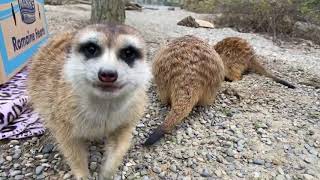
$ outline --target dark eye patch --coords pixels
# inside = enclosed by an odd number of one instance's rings
[[[81,44],[79,48],[79,52],[81,53],[88,59],[94,58],[100,56],[102,52],[102,48],[98,45],[96,43],[90,42],[86,42],[88,43]]]
[[[135,60],[141,58],[142,56],[142,54],[140,50],[132,46],[127,46],[129,47],[126,47],[120,50],[118,55],[120,59],[121,59],[125,62],[130,66],[132,66]]]

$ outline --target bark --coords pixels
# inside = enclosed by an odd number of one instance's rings
[[[45,0],[45,4],[56,5],[62,5],[63,0]]]
[[[105,23],[109,22],[114,23],[124,23],[125,19],[125,4],[124,0],[93,0],[92,5],[91,17],[91,21],[94,23]]]

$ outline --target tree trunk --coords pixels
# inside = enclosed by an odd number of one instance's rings
[[[45,4],[54,5],[62,5],[62,1],[64,0],[45,0]]]
[[[125,5],[124,0],[93,0],[92,2],[91,21],[94,23],[104,23],[108,22],[115,23],[124,23],[125,19]]]

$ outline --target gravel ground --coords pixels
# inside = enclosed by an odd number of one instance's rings
[[[148,43],[148,58],[149,62],[163,40],[181,36],[187,34],[193,34],[214,43],[228,36],[240,36],[249,40],[256,50],[258,54],[264,57],[264,64],[281,76],[297,85],[297,89],[289,89],[272,81],[267,78],[252,74],[245,76],[241,81],[224,84],[215,103],[211,106],[195,108],[187,119],[173,134],[168,136],[150,148],[146,148],[141,146],[150,131],[161,123],[168,110],[166,106],[160,104],[153,84],[148,91],[150,104],[144,117],[138,124],[136,129],[133,143],[119,170],[115,179],[266,179],[274,179],[278,180],[293,179],[320,179],[320,90],[313,87],[319,85],[320,69],[320,48],[306,41],[298,42],[281,42],[276,46],[268,37],[257,34],[247,33],[240,33],[228,28],[220,29],[199,29],[177,26],[176,23],[187,15],[198,17],[203,16],[181,10],[168,11],[163,6],[159,11],[147,10],[141,12],[127,11],[127,23],[136,27],[143,32]],[[57,150],[54,142],[49,135],[24,140],[1,142],[0,173],[0,179],[71,179],[70,170]],[[86,23],[90,16],[90,7],[83,5],[73,5],[71,6],[46,6],[48,23],[50,32],[54,33],[64,29],[77,28]],[[97,175],[103,154],[101,142],[93,142],[90,148],[90,162],[89,166],[93,174]]]

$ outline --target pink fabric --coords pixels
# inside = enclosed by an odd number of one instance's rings
[[[26,88],[27,68],[25,68],[16,75],[8,82],[0,86],[0,140],[5,139],[17,139],[35,136],[43,134],[45,130],[43,126],[37,113],[33,112],[31,108],[28,104],[28,98],[25,94]]]

